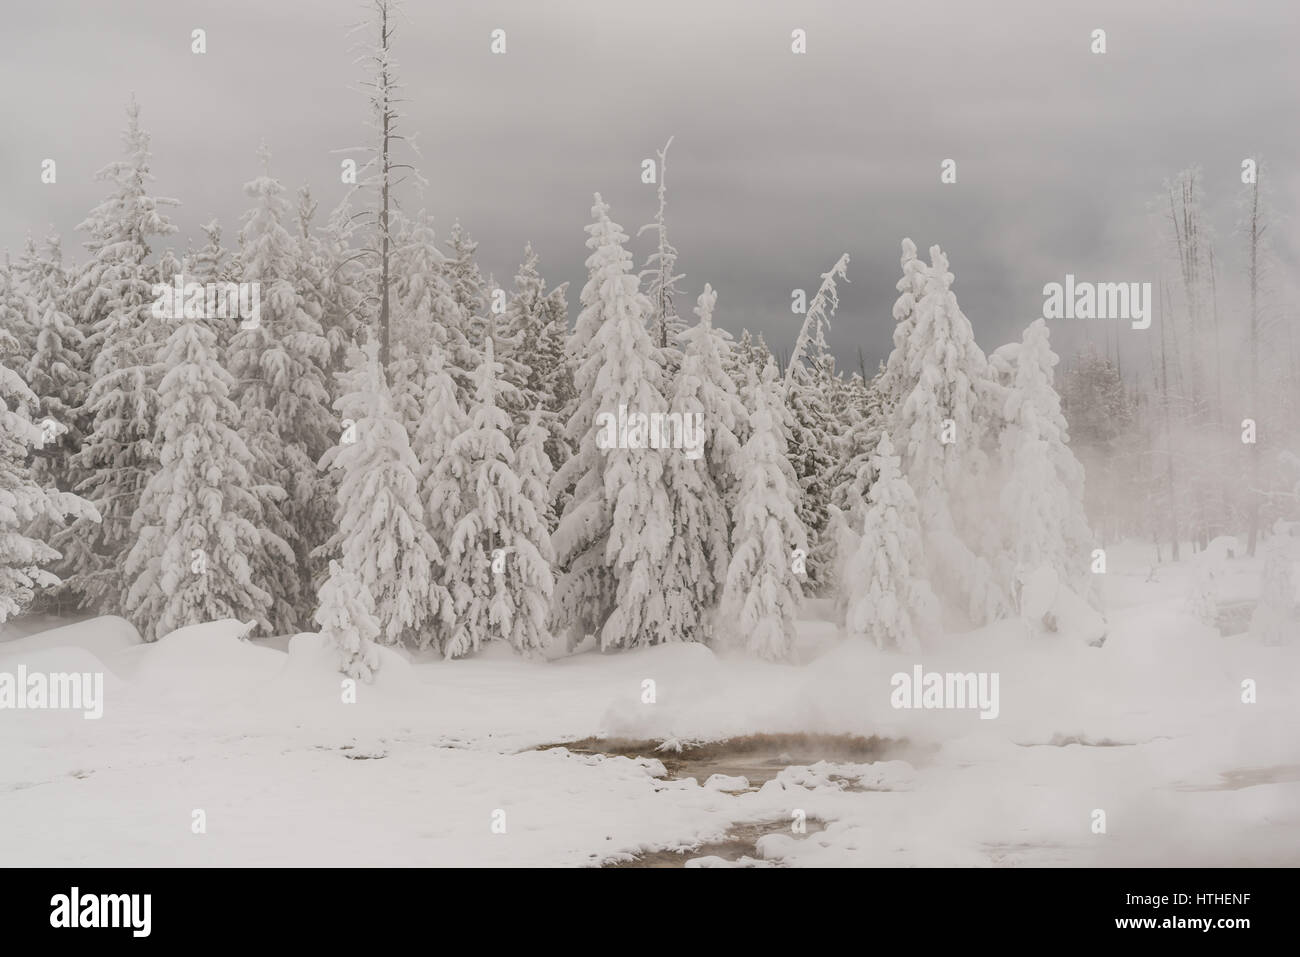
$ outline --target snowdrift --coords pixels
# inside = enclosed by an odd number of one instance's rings
[[[342,683],[346,677],[339,672],[339,652],[326,638],[316,633],[301,633],[289,638],[287,657],[267,688],[277,693],[319,699],[332,705],[339,703]],[[419,690],[410,662],[393,649],[381,645],[377,647],[380,659],[379,669],[372,683],[357,683],[357,704],[376,696],[405,695]]]
[[[141,643],[140,635],[131,623],[117,616],[102,616],[36,633],[26,637],[0,643],[0,658],[25,655],[48,649],[67,647],[83,649],[103,663],[109,663],[117,653]]]
[[[251,686],[272,677],[283,663],[284,655],[271,649],[259,647],[243,639],[250,628],[247,624],[231,618],[180,628],[143,649],[134,680],[136,685],[156,695],[212,700],[238,696]]]

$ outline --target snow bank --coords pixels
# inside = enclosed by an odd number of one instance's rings
[[[232,618],[182,628],[168,634],[142,651],[135,675],[135,684],[157,695],[209,701],[237,697],[253,686],[274,676],[284,661],[284,654],[242,640],[250,627]]]
[[[118,691],[123,683],[106,667],[101,659],[87,649],[71,646],[56,646],[0,656],[0,672],[14,673],[21,664],[28,674],[104,674],[103,685],[106,694]]]
[[[0,643],[0,658],[28,654],[46,649],[65,647],[82,648],[100,660],[100,669],[106,663],[110,663],[117,653],[140,644],[141,638],[131,623],[117,616],[102,616],[36,633],[26,637]]]
[[[289,638],[287,658],[269,686],[277,693],[309,698],[318,696],[332,704],[338,704],[344,675],[339,672],[339,653],[329,640],[316,633],[301,633]],[[383,695],[403,695],[419,691],[419,686],[409,661],[393,649],[378,645],[379,669],[372,683],[357,683],[357,703],[372,697],[373,692]]]

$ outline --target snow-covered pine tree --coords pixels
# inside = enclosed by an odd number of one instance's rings
[[[828,509],[836,462],[834,452],[834,417],[824,390],[826,378],[816,367],[810,368],[802,364],[789,366],[791,374],[786,379],[787,422],[790,438],[787,454],[799,482],[800,491],[798,511],[805,528],[808,545],[806,565],[806,584],[811,591],[818,591],[825,583],[825,563],[829,557],[827,535]]]
[[[822,278],[822,282],[808,308],[785,372],[786,424],[789,436],[788,455],[800,484],[799,514],[805,526],[808,543],[806,580],[809,588],[818,589],[823,583],[822,569],[827,550],[822,540],[828,519],[827,507],[834,464],[832,414],[824,388],[826,380],[825,367],[830,361],[825,334],[838,302],[837,277],[845,280],[849,257],[845,253]]]
[[[442,355],[444,366],[458,384],[462,404],[471,394],[471,375],[479,360],[469,341],[469,321],[446,275],[449,267],[447,258],[438,247],[436,236],[430,218],[422,211],[414,220],[396,217],[399,230],[394,256],[394,341],[404,345],[409,356],[420,357],[421,365],[435,345]]]
[[[842,511],[851,528],[859,528],[865,515],[867,494],[875,478],[872,462],[884,425],[882,394],[873,383],[863,385],[860,377],[855,375],[851,381],[849,391],[851,397],[845,406],[846,413],[841,418],[842,433],[836,443],[837,465],[829,503]]]
[[[329,346],[318,321],[307,311],[306,302],[294,284],[300,275],[300,247],[284,224],[292,221],[292,213],[280,183],[269,175],[269,151],[259,150],[265,172],[244,186],[256,205],[245,215],[240,237],[241,280],[260,284],[260,314],[255,322],[244,316],[229,346],[229,367],[237,382],[234,398],[242,412],[244,437],[254,457],[253,478],[261,493],[264,520],[269,528],[293,547],[294,559],[290,562],[268,552],[260,555],[257,576],[275,599],[271,617],[276,633],[292,633],[310,618],[313,570],[310,555],[332,532],[328,498],[321,494],[315,464],[333,443],[338,427],[329,410],[328,372]]]
[[[754,359],[755,347],[753,337],[748,329],[744,327],[732,350],[730,364],[727,370],[739,391],[747,379],[748,374],[754,370],[755,363]]]
[[[801,492],[799,510],[808,539],[807,585],[814,590],[823,586],[823,567],[833,552],[829,541],[825,541],[828,518],[827,507],[833,482],[834,464],[834,417],[826,388],[833,378],[833,366],[825,336],[838,302],[837,278],[847,282],[848,254],[844,254],[822,277],[822,281],[808,308],[785,373],[785,388],[790,436],[788,455],[799,481]]]
[[[20,373],[28,359],[23,347],[24,333],[28,319],[28,307],[7,251],[0,263],[0,364]]]
[[[609,218],[607,206],[596,193],[587,245],[593,252],[586,262],[590,275],[581,295],[582,307],[566,350],[578,363],[574,378],[577,400],[566,434],[576,451],[552,480],[552,492],[573,487],[553,539],[562,574],[556,593],[555,617],[573,638],[597,633],[602,648],[651,645],[671,638],[663,629],[663,595],[657,575],[666,554],[670,533],[670,507],[659,452],[646,448],[602,448],[597,439],[604,434],[596,418],[603,413],[617,417],[621,406],[631,414],[663,410],[662,371],[645,325],[651,304],[641,292],[622,229]]]
[[[1005,531],[1005,554],[1000,571],[1002,581],[1017,581],[1017,570],[1032,572],[1045,565],[1052,567],[1061,582],[1097,602],[1090,569],[1092,540],[1083,506],[1084,472],[1070,448],[1066,422],[1053,383],[1053,370],[1059,360],[1052,350],[1045,320],[1037,319],[1025,331],[1017,354],[1014,384],[1008,391],[1003,417],[1006,424],[1000,436],[1002,466],[1001,523]]]
[[[327,578],[318,591],[318,606],[313,619],[320,627],[320,634],[335,647],[339,655],[339,669],[341,673],[360,681],[371,682],[380,664],[379,652],[375,642],[380,633],[380,626],[375,616],[373,600],[368,590],[354,574],[338,562],[330,560]]]
[[[503,367],[502,379],[519,393],[519,408],[511,411],[519,422],[529,421],[532,410],[548,408],[553,400],[544,393],[541,381],[544,368],[563,354],[563,342],[547,336],[548,314],[544,280],[537,269],[538,257],[530,243],[525,246],[523,260],[514,278],[514,287],[508,298],[505,314],[497,325],[497,333],[494,339],[494,354]],[[550,355],[537,356],[538,348],[550,349]]]
[[[157,263],[148,268],[148,274],[151,285],[159,284],[172,285],[177,276],[182,276],[184,267],[182,261],[171,247],[160,253]],[[161,342],[165,344],[174,328],[170,322],[158,324],[154,331],[161,337]],[[184,311],[184,302],[174,305],[178,316]],[[188,277],[184,277],[188,282]]]
[[[538,361],[540,380],[537,387],[540,393],[550,397],[550,403],[547,408],[549,415],[543,423],[551,433],[545,445],[552,465],[552,473],[557,472],[574,452],[566,436],[566,424],[571,413],[576,406],[576,392],[574,384],[575,363],[567,351],[569,332],[567,292],[569,282],[564,282],[547,294],[544,304],[546,319],[543,336],[539,342],[539,354],[546,356]],[[553,512],[557,520],[567,501],[567,491],[553,501]]]
[[[20,375],[24,374],[26,365],[35,351],[35,341],[37,333],[36,319],[32,315],[31,298],[42,270],[42,259],[35,240],[30,231],[25,238],[22,251],[17,260],[10,267],[6,251],[6,264],[8,276],[0,276],[0,317],[5,318],[6,343],[0,343],[0,361],[4,361]]]
[[[839,420],[842,432],[835,443],[836,465],[833,472],[826,531],[821,542],[825,548],[823,575],[834,594],[837,619],[843,625],[849,594],[842,581],[845,566],[857,550],[866,513],[869,507],[868,493],[876,478],[873,461],[882,431],[884,418],[880,393],[874,384],[866,384],[856,373],[849,382]]]
[[[77,492],[94,505],[103,522],[77,519],[52,542],[60,550],[75,539],[83,544],[79,554],[89,561],[77,567],[68,582],[88,606],[105,615],[119,612],[129,583],[123,578],[123,558],[134,542],[130,526],[143,489],[158,466],[154,442],[158,409],[157,387],[162,375],[157,352],[172,329],[153,315],[153,270],[148,264],[148,238],[176,231],[161,209],[178,202],[149,195],[150,171],[149,135],[139,126],[139,106],[132,97],[127,110],[128,123],[123,135],[127,158],[108,164],[96,176],[114,184],[114,190],[77,228],[88,232],[91,260],[80,273],[71,292],[73,303],[81,303],[81,327],[92,331],[85,341],[86,355],[94,358],[90,366],[91,385],[83,407],[83,417],[93,420],[84,443],[73,458],[71,478]]]
[[[422,357],[408,352],[407,347],[399,341],[393,341],[388,375],[395,411],[406,429],[409,436],[414,437],[422,419],[421,400],[424,389],[424,362]]]
[[[846,595],[845,629],[850,638],[870,640],[879,648],[918,651],[921,637],[933,634],[938,628],[938,604],[926,578],[917,502],[904,476],[887,432],[882,432],[870,466],[876,478],[868,494],[869,506],[860,529],[858,547],[845,566],[841,586]]]
[[[986,534],[987,510],[980,496],[988,472],[983,415],[993,381],[986,357],[975,342],[969,319],[964,316],[950,287],[954,277],[939,246],[932,246],[924,296],[908,309],[907,300],[913,296],[915,267],[908,260],[909,242],[904,242],[904,282],[900,282],[902,308],[896,306],[896,343],[885,369],[889,428],[903,463],[903,470],[918,500],[931,583],[943,596],[953,596],[961,613],[977,625],[1005,615],[1011,605],[1004,585],[996,580],[988,558],[971,546]]]
[[[394,644],[403,641],[418,647],[428,643],[422,633],[450,600],[445,588],[433,577],[442,560],[436,543],[426,529],[416,476],[420,466],[410,448],[406,429],[397,417],[378,359],[378,343],[372,340],[354,355],[354,368],[346,375],[346,392],[334,404],[341,418],[350,420],[353,428],[323,454],[320,467],[337,469],[341,473],[335,513],[336,531],[324,547],[324,554],[338,556],[342,566],[354,574],[373,598],[383,643]]]
[[[328,267],[325,246],[320,237],[314,232],[313,225],[318,207],[309,187],[305,185],[298,188],[294,223],[296,228],[292,230],[297,249],[294,258],[295,272],[293,283],[302,298],[303,308],[325,335],[324,320],[327,308],[325,293],[327,282],[325,276]]]
[[[229,252],[222,243],[222,229],[218,220],[214,219],[200,227],[205,237],[205,244],[185,259],[184,270],[187,281],[203,284],[233,281]],[[217,338],[216,347],[219,354],[223,354],[239,325],[239,318],[231,315],[224,319],[209,316],[208,321],[214,328]]]
[[[441,550],[434,557],[433,580],[445,583],[445,544],[451,541],[456,524],[460,517],[460,499],[461,483],[467,464],[449,454],[451,443],[470,426],[467,414],[460,405],[459,389],[448,368],[442,348],[433,340],[423,364],[425,391],[421,404],[421,418],[412,443],[418,462],[418,487],[425,518],[425,527]],[[420,633],[418,647],[448,647],[455,616],[453,603],[448,599],[426,629]]]
[[[553,586],[549,540],[544,511],[537,508],[536,491],[547,474],[520,475],[510,440],[512,425],[506,406],[513,403],[512,386],[500,380],[503,365],[495,361],[491,337],[484,342],[484,361],[474,372],[476,391],[468,428],[451,441],[446,456],[460,465],[459,513],[447,551],[445,582],[455,604],[455,622],[445,653],[448,658],[471,654],[489,640],[505,639],[520,652],[535,653],[547,643],[546,616]],[[537,429],[528,436],[531,445],[526,466],[537,470],[545,459]]]
[[[488,291],[475,257],[478,245],[456,220],[444,245],[451,251],[443,262],[443,276],[459,309],[464,332],[474,359],[463,366],[467,376],[477,367],[488,328]],[[472,387],[467,385],[469,393],[462,401],[472,397]]]
[[[902,276],[895,285],[899,295],[891,310],[896,324],[893,333],[893,350],[888,361],[877,377],[877,385],[884,413],[889,417],[915,386],[915,374],[904,359],[912,348],[917,306],[925,296],[928,274],[925,264],[917,255],[917,248],[910,238],[903,238],[900,261]],[[901,361],[893,361],[895,352]]]
[[[440,524],[448,529],[442,582],[451,597],[454,618],[442,651],[447,658],[460,657],[476,652],[487,641],[501,636],[500,623],[491,619],[494,577],[493,559],[502,557],[493,553],[505,546],[494,540],[500,505],[493,479],[493,466],[499,467],[513,454],[509,446],[509,414],[497,406],[499,386],[496,376],[501,364],[484,360],[472,374],[475,389],[465,417],[465,428],[450,438],[435,470],[435,486],[430,495],[441,507]],[[490,339],[484,342],[485,353],[493,349]]]
[[[510,410],[518,428],[531,420],[533,411],[541,411],[540,423],[548,432],[547,448],[553,470],[567,458],[562,413],[573,397],[572,376],[565,353],[567,331],[567,308],[564,297],[566,284],[549,293],[537,267],[538,257],[529,243],[525,248],[524,259],[514,280],[514,287],[495,343],[505,357],[498,356],[504,367],[503,378],[519,391],[519,408]]]
[[[754,406],[750,419],[751,433],[739,456],[740,483],[733,513],[732,555],[720,604],[719,619],[732,643],[745,643],[750,651],[769,660],[789,657],[795,638],[795,619],[803,596],[801,582],[793,567],[792,556],[795,550],[806,550],[804,527],[797,514],[798,482],[787,458],[785,432],[780,420],[784,403],[774,360],[770,360],[753,388]]]
[[[743,364],[752,375],[733,373],[733,379],[741,389],[747,408],[752,410],[753,404],[752,399],[741,385],[742,380],[747,383],[761,381],[763,371],[769,359],[777,362],[778,374],[780,374],[780,365],[761,332],[756,338],[750,336],[749,331],[745,329],[737,348],[738,355],[744,359]]]
[[[41,428],[30,419],[38,399],[13,370],[0,365],[0,623],[22,612],[40,589],[59,586],[60,578],[44,567],[58,560],[61,554],[48,544],[27,534],[26,529],[35,525],[56,526],[73,517],[92,523],[99,518],[93,506],[72,494],[42,487],[33,480],[27,462],[31,448],[39,446],[43,438]]]
[[[29,321],[34,333],[31,356],[21,375],[39,399],[39,406],[32,411],[33,420],[40,428],[43,441],[33,452],[30,478],[42,488],[71,492],[79,476],[74,472],[72,457],[83,441],[90,421],[81,411],[90,381],[81,351],[83,342],[80,330],[67,312],[69,276],[64,268],[58,236],[52,233],[46,242],[46,254],[29,274],[31,289],[27,299]],[[91,539],[68,534],[68,524],[57,514],[44,511],[26,531],[27,536],[56,545],[61,557],[47,568],[64,580],[97,560],[90,551]],[[57,614],[69,610],[77,604],[79,598],[70,588],[47,589],[41,598],[52,603]]]
[[[555,556],[550,534],[555,523],[549,491],[550,480],[553,474],[545,444],[551,436],[540,411],[535,411],[524,425],[517,429],[515,435],[515,474],[519,482],[519,500],[515,525],[515,551],[513,560],[507,560],[507,571],[512,575],[511,590],[515,612],[513,617],[514,627],[505,635],[513,648],[525,655],[536,656],[552,640],[549,628],[550,609],[555,587]]]
[[[735,347],[731,334],[712,321],[718,295],[707,282],[694,310],[699,321],[682,333],[683,364],[674,387],[675,396],[694,396],[702,408],[707,438],[704,448],[704,457],[713,480],[727,504],[728,515],[739,482],[738,457],[743,443],[740,437],[748,428],[748,413],[731,370],[735,367]]]
[[[37,452],[32,467],[33,480],[44,487],[56,487],[65,491],[71,490],[68,458],[82,441],[82,422],[78,415],[88,387],[88,376],[82,364],[82,335],[67,312],[68,276],[64,269],[59,236],[52,234],[46,239],[46,252],[31,280],[32,286],[28,298],[28,318],[35,332],[34,349],[24,371],[24,379],[39,399],[39,408],[32,414],[46,433],[53,433]]]
[[[393,312],[393,341],[404,344],[410,354],[426,356],[431,343],[436,343],[454,359],[457,353],[456,338],[463,335],[463,322],[451,288],[443,275],[447,258],[438,247],[437,238],[430,218],[423,210],[414,219],[400,214],[394,215],[395,234],[393,290],[399,308]]]
[[[661,579],[665,595],[666,631],[674,640],[708,641],[712,634],[711,617],[723,587],[730,561],[728,507],[738,465],[739,448],[734,435],[737,420],[745,414],[722,364],[728,345],[724,331],[713,329],[711,319],[717,296],[707,283],[695,310],[700,322],[685,334],[689,337],[673,391],[670,412],[681,417],[683,431],[695,436],[700,445],[692,454],[683,448],[663,451],[665,478],[672,508],[671,537]]]
[[[828,272],[822,274],[822,281],[817,292],[810,302],[785,373],[785,390],[789,392],[794,375],[803,368],[806,360],[816,365],[829,355],[825,335],[838,303],[837,278],[847,282],[847,269],[849,258],[847,253],[841,256]]]
[[[358,226],[351,207],[346,199],[329,215],[321,237],[322,265],[320,295],[322,306],[321,326],[330,348],[331,387],[337,380],[335,376],[346,368],[346,358],[362,327],[371,286],[370,279],[360,255],[351,245],[352,237]]]
[[[160,385],[159,440],[160,469],[149,479],[133,524],[134,542],[125,559],[125,572],[131,584],[125,599],[125,610],[147,642],[186,625],[227,618],[254,619],[262,629],[270,629],[272,596],[254,580],[254,559],[265,550],[282,555],[288,547],[262,528],[262,508],[252,488],[252,456],[237,431],[241,414],[230,396],[234,380],[218,361],[216,332],[205,319],[183,319],[170,336],[161,356],[167,371]]]

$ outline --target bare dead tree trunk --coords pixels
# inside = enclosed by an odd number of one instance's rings
[[[1259,409],[1259,319],[1258,297],[1260,220],[1259,215],[1259,181],[1262,171],[1257,168],[1255,181],[1252,188],[1249,218],[1249,263],[1250,309],[1249,325],[1250,335],[1250,387],[1251,405],[1250,414],[1258,423]],[[1261,487],[1259,446],[1257,441],[1250,446],[1251,466],[1250,514],[1248,538],[1248,554],[1253,557],[1257,546],[1260,516],[1260,497]]]
[[[1179,558],[1179,533],[1175,487],[1175,473],[1173,461],[1173,443],[1170,408],[1167,353],[1165,335],[1168,314],[1167,309],[1168,296],[1165,284],[1161,280],[1161,296],[1162,302],[1160,363],[1161,367],[1162,393],[1166,439],[1166,461],[1167,487],[1171,541],[1171,558],[1176,562]]]
[[[389,6],[383,3],[380,13],[380,48],[382,52],[382,62],[380,74],[381,118],[381,179],[379,220],[380,238],[380,310],[379,315],[380,337],[380,367],[386,377],[390,362],[390,251],[389,218],[390,162],[390,124],[391,120],[390,85],[388,69],[388,57],[390,34],[388,26]]]
[[[1215,375],[1217,422],[1218,430],[1225,441],[1230,441],[1230,431],[1227,427],[1225,406],[1223,400],[1221,326],[1217,303],[1217,278],[1213,246],[1208,249],[1212,305],[1212,314],[1215,351]],[[1232,517],[1231,496],[1226,469],[1220,467],[1220,489],[1222,514],[1221,533],[1227,533]]]

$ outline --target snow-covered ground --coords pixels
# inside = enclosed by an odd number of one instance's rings
[[[0,710],[0,861],[14,865],[590,865],[716,841],[743,823],[811,821],[806,836],[786,826],[760,839],[753,856],[784,865],[1300,864],[1300,641],[1273,647],[1201,626],[1184,609],[1191,563],[1161,566],[1149,582],[1149,548],[1113,548],[1104,582],[1110,629],[1104,647],[1027,637],[1016,622],[932,642],[919,658],[837,641],[820,603],[810,603],[801,626],[801,664],[777,665],[687,645],[527,662],[497,648],[465,661],[414,660],[387,650],[376,684],[360,686],[357,704],[344,704],[333,658],[316,637],[241,642],[227,625],[198,626],[145,645],[121,619],[99,619],[50,630],[51,622],[12,622],[0,644],[0,671],[105,672],[104,715],[95,721],[71,711]],[[875,735],[909,742],[878,763],[790,767],[761,787],[729,792],[744,783],[669,778],[651,750],[638,759],[534,747],[600,735],[626,739],[713,740],[767,732]],[[981,720],[977,711],[894,710],[889,678],[918,664],[928,671],[998,673],[1000,697],[997,719]],[[1256,562],[1232,561],[1222,598],[1254,598],[1260,577]],[[1257,684],[1257,703],[1242,703],[1242,682]],[[1095,810],[1105,811],[1105,834],[1094,833]],[[206,832],[194,833],[195,810],[204,814]]]

